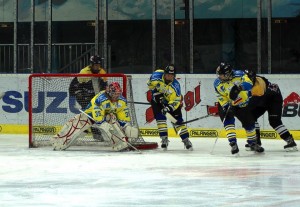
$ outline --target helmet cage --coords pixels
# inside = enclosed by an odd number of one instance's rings
[[[117,82],[111,82],[113,83],[109,84],[108,88],[108,92],[107,92],[111,99],[114,101],[118,100],[118,99],[122,93],[122,90],[119,83]]]

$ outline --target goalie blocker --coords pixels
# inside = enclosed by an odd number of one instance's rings
[[[78,138],[86,135],[85,131],[92,126],[96,127],[102,132],[101,134],[105,140],[111,140],[111,146],[114,151],[123,151],[129,148],[127,141],[131,142],[131,140],[139,137],[138,129],[127,124],[123,127],[120,126],[114,114],[110,114],[106,116],[106,121],[99,125],[94,123],[94,121],[89,118],[85,113],[82,113],[77,115],[73,118],[68,121],[62,128],[58,134],[51,138],[51,143],[54,150],[64,150],[71,146]]]

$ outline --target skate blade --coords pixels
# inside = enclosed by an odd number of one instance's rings
[[[190,149],[186,149],[189,151],[193,151],[194,150],[193,147],[188,148]]]
[[[287,152],[294,152],[298,151],[298,150],[296,146],[295,147],[287,148],[284,150]]]
[[[238,153],[233,154],[234,157],[240,157],[240,154]]]

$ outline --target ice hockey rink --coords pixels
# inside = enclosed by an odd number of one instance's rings
[[[28,137],[24,135],[10,135],[0,134],[0,206],[31,206],[89,206],[106,207],[133,206],[178,207],[187,206],[191,207],[206,206],[266,206],[270,207],[287,206],[300,206],[300,165],[299,152],[285,152],[283,148],[284,142],[280,140],[262,140],[265,150],[265,154],[257,154],[244,150],[245,139],[239,140],[240,156],[232,156],[226,139],[218,139],[214,152],[210,154],[216,138],[191,139],[194,146],[194,151],[188,151],[183,148],[183,143],[177,138],[170,139],[169,150],[164,152],[160,149],[148,151],[144,151],[140,154],[134,151],[121,153],[117,152],[72,148],[66,151],[52,151],[50,147],[28,149]],[[146,139],[146,141],[159,141],[159,139]]]

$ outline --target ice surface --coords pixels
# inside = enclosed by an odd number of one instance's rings
[[[0,206],[14,206],[19,207],[32,206],[89,206],[114,207],[125,206],[133,206],[140,207],[145,206],[166,207],[231,206],[296,206],[300,206],[300,165],[299,152],[285,152],[283,148],[284,142],[280,140],[262,140],[266,151],[263,155],[245,151],[244,147],[245,139],[239,139],[240,157],[231,156],[230,148],[226,139],[218,139],[214,153],[210,154],[215,138],[190,139],[194,146],[194,151],[188,151],[183,148],[183,143],[177,138],[170,139],[169,150],[164,152],[160,149],[149,151],[145,151],[141,154],[130,152],[119,153],[115,152],[70,148],[66,151],[53,151],[49,148],[43,148],[29,149],[27,135],[7,135],[1,134],[0,139]],[[145,139],[159,142],[159,139]]]

